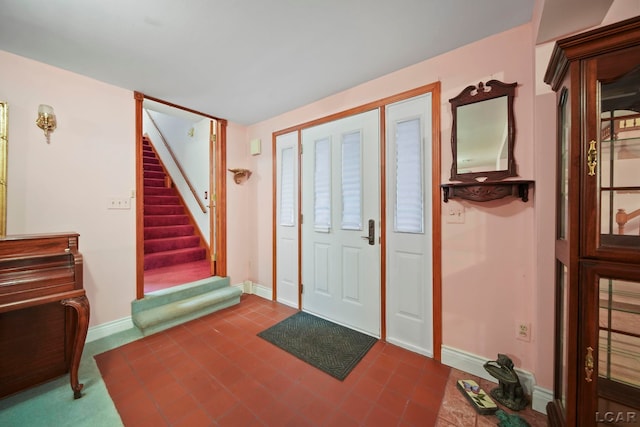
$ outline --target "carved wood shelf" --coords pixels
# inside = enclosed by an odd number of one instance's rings
[[[449,199],[458,198],[473,201],[482,202],[500,199],[509,196],[518,197],[524,202],[528,202],[528,196],[529,186],[535,182],[531,180],[508,180],[506,181],[463,182],[441,184],[444,202],[447,203]]]

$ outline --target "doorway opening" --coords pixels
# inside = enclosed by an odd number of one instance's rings
[[[226,159],[226,121],[222,119],[170,103],[136,92],[136,216],[136,298],[141,299],[148,293],[214,276],[226,276],[226,190]]]

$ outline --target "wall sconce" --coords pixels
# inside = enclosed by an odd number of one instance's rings
[[[44,131],[45,136],[48,144],[50,141],[50,133],[54,131],[57,125],[56,118],[54,111],[52,107],[48,105],[41,104],[38,109],[38,117],[36,121],[37,126]]]
[[[240,184],[244,181],[248,180],[252,173],[251,171],[247,169],[236,168],[234,169],[227,169],[234,174],[233,178],[236,184]]]

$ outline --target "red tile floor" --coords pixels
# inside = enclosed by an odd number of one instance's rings
[[[295,309],[251,295],[243,295],[240,304],[95,356],[107,387],[125,426],[296,426],[464,426],[455,420],[463,420],[471,426],[487,425],[463,413],[453,409],[446,418],[438,418],[442,400],[446,400],[451,387],[450,368],[428,358],[380,341],[374,346],[343,382],[339,381],[256,336],[261,331],[295,313]],[[449,398],[453,405],[457,397],[453,393]],[[492,425],[496,425],[497,417],[491,417]]]

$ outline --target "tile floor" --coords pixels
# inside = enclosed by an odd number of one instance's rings
[[[297,426],[472,426],[497,425],[497,417],[476,417],[474,411],[455,388],[455,375],[464,375],[435,361],[386,343],[378,342],[342,383],[256,336],[258,332],[295,313],[295,309],[251,295],[243,295],[241,304],[95,356],[105,383],[125,426]],[[544,415],[529,410],[526,415],[532,426],[543,426]]]

